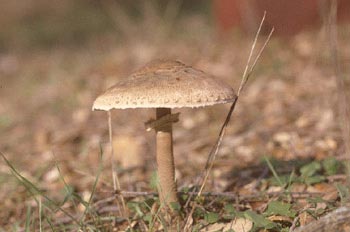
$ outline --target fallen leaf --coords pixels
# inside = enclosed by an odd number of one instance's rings
[[[303,226],[315,220],[310,214],[304,211],[304,213],[303,211],[300,215],[299,213],[299,218],[300,226]]]
[[[248,232],[252,229],[253,225],[253,224],[250,220],[242,218],[237,218],[228,223],[217,223],[207,226],[205,231],[211,232],[220,231],[227,231],[244,232]]]
[[[278,223],[288,224],[286,225],[291,226],[293,222],[293,220],[289,217],[287,216],[273,215],[269,217],[268,218],[268,219],[274,222],[280,222]]]

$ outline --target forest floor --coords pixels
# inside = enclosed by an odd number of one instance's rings
[[[111,157],[108,139],[107,112],[91,112],[93,100],[107,88],[150,60],[158,58],[177,59],[224,80],[237,90],[254,37],[236,32],[222,40],[207,34],[215,34],[204,22],[194,19],[187,23],[183,34],[140,37],[134,35],[118,40],[113,35],[103,36],[78,46],[61,46],[49,48],[6,51],[0,54],[0,149],[9,163],[0,158],[0,231],[40,231],[68,231],[83,227],[87,230],[113,231],[132,230],[138,231],[159,230],[164,226],[161,216],[156,213],[157,195],[147,194],[155,192],[155,150],[154,132],[146,132],[144,122],[155,116],[152,110],[113,110],[113,143],[119,179],[126,202],[126,213],[121,209],[120,194],[114,194],[111,167]],[[345,150],[338,110],[337,85],[330,60],[326,33],[316,31],[302,33],[291,39],[272,37],[240,98],[226,132],[203,195],[193,200],[180,211],[192,231],[210,231],[225,230],[243,231],[256,230],[285,231],[311,222],[341,206],[350,194],[347,182]],[[215,141],[230,105],[219,105],[200,109],[179,109],[181,119],[174,127],[176,177],[183,204],[188,198],[188,193],[197,183],[198,177],[202,175],[208,154]],[[350,29],[341,26],[339,40],[340,67],[348,90],[350,85],[349,73],[350,49]],[[259,46],[265,41],[262,36]]]

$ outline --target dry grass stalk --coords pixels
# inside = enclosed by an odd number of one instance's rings
[[[197,193],[195,191],[191,192],[191,193],[185,205],[185,209],[190,202],[193,195],[200,196],[203,191],[213,165],[225,132],[227,126],[230,120],[232,114],[234,110],[239,97],[240,93],[243,89],[253,71],[256,64],[272,35],[274,29],[273,27],[268,37],[251,66],[250,65],[253,53],[263,24],[265,19],[266,13],[265,12],[260,24],[253,43],[242,78],[239,89],[238,88],[237,96],[235,100],[232,104],[225,120],[222,126],[217,140],[209,154],[208,157],[203,175],[202,181],[200,189]],[[191,221],[187,217],[185,228],[189,227],[188,223]]]
[[[251,75],[257,63],[257,62],[265,48],[271,37],[273,33],[274,29],[273,27],[264,44],[258,53],[253,63],[251,65],[251,61],[261,29],[265,19],[266,13],[265,12],[262,19],[255,37],[247,62],[242,78],[237,94],[236,98],[232,104],[225,120],[222,126],[217,140],[209,154],[203,175],[204,176],[202,180],[201,187],[197,193],[193,192],[190,195],[185,205],[187,207],[193,195],[200,196],[203,191],[211,170],[212,168],[225,132],[225,131],[240,95],[241,92],[245,86]],[[185,228],[191,227],[187,224],[191,222],[188,217],[186,220]]]
[[[113,140],[112,126],[111,119],[111,111],[108,111],[108,124],[109,134],[109,138],[111,153],[111,165],[112,171],[113,187],[115,192],[120,191],[120,184],[118,175],[115,169],[114,155]],[[121,215],[125,216],[127,215],[126,211],[126,207],[124,198],[121,194],[120,196],[120,199],[122,203],[123,211],[124,212],[120,212],[121,214]],[[120,209],[119,202],[117,202],[118,206],[118,209]]]
[[[266,13],[265,13],[262,19],[255,37],[247,62],[241,81],[237,94],[235,101],[233,102],[225,120],[222,126],[217,140],[215,144],[209,154],[205,168],[204,173],[204,177],[199,191],[197,196],[200,196],[204,188],[211,170],[212,168],[225,132],[225,131],[240,95],[241,92],[245,86],[251,75],[257,62],[265,48],[273,33],[274,29],[272,29],[266,40],[264,44],[257,55],[253,63],[251,64],[252,55],[253,55],[260,32],[265,19]]]

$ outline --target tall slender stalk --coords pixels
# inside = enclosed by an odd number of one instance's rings
[[[121,190],[120,185],[119,178],[117,173],[115,169],[114,153],[113,142],[112,124],[111,121],[111,113],[112,112],[108,111],[108,120],[109,138],[111,154],[111,161],[112,175],[114,191],[117,192]],[[120,199],[122,203],[123,211],[122,215],[125,216],[126,214],[126,208],[125,201],[123,196],[121,196]],[[120,208],[119,205],[118,208]]]

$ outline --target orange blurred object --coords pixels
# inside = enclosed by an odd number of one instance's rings
[[[322,18],[326,16],[328,11],[331,0],[214,0],[213,8],[215,17],[217,21],[220,32],[227,32],[232,28],[237,27],[247,31],[255,31],[265,10],[267,12],[266,21],[267,28],[275,27],[275,32],[280,35],[293,35],[305,29],[318,27],[322,25]],[[338,17],[339,21],[350,21],[350,0],[338,0]]]

